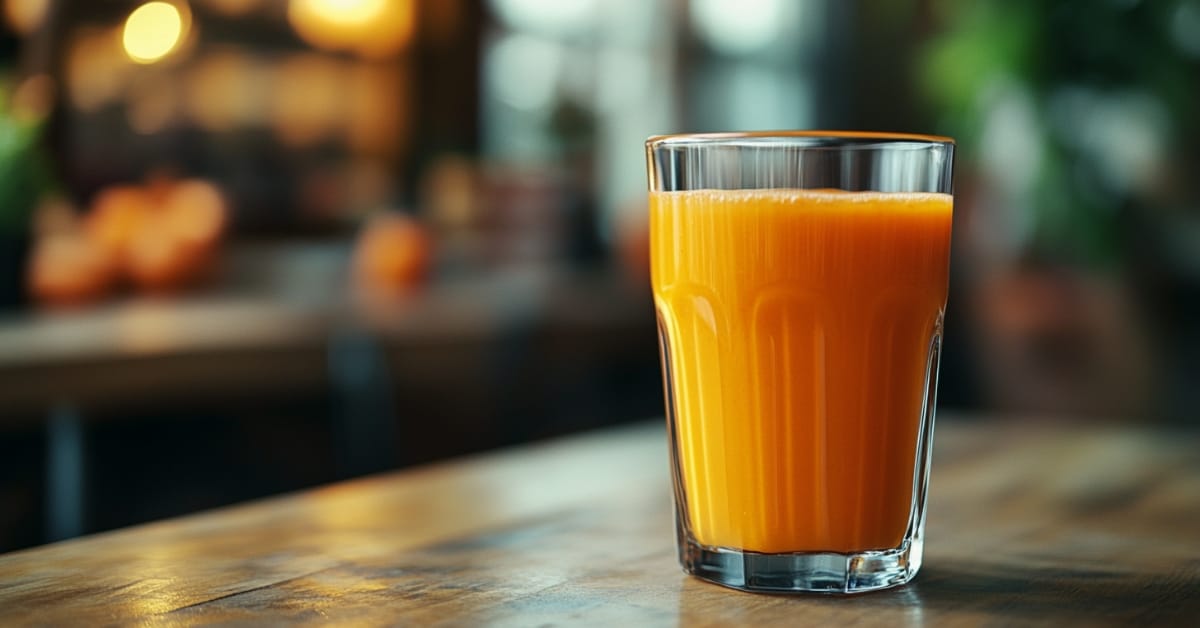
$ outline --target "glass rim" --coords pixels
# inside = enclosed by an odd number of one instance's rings
[[[850,146],[860,143],[917,143],[933,146],[955,146],[955,140],[949,137],[927,134],[863,131],[789,130],[772,131],[712,132],[665,134],[651,136],[646,141],[646,146],[651,149],[666,146],[682,146],[715,145],[738,140],[800,139],[842,141],[847,141],[845,145]]]

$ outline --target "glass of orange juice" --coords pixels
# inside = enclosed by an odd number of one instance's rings
[[[947,287],[952,214],[952,139],[908,134],[798,131],[657,136],[647,140],[652,272],[670,437],[680,561],[687,572],[724,586],[755,591],[863,592],[909,582],[921,565],[937,374]]]

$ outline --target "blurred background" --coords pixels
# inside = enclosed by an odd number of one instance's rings
[[[479,450],[662,415],[662,396],[648,279],[643,141],[651,133],[828,127],[953,135],[959,142],[953,274],[940,396],[943,421],[1032,416],[1044,421],[1200,424],[1200,45],[1200,0],[850,0],[0,0],[0,551],[13,549]]]

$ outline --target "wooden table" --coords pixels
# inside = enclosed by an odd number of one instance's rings
[[[1200,624],[1200,434],[1089,426],[1051,427],[1011,421],[955,422],[943,419],[937,438],[925,568],[914,583],[900,589],[846,598],[759,595],[730,591],[683,575],[675,562],[663,430],[653,424],[587,435],[409,471],[334,485],[307,492],[0,556],[0,623],[88,625],[139,623],[182,625],[217,622],[248,625],[283,622],[412,625],[641,625],[866,624]]]

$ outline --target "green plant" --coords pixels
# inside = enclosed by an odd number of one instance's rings
[[[1124,251],[1121,213],[1162,202],[1164,191],[1191,184],[1185,164],[1196,155],[1200,78],[1200,0],[939,0],[931,5],[940,29],[925,48],[919,63],[923,92],[938,114],[941,129],[959,139],[960,156],[985,176],[1008,211],[1019,253],[1100,267],[1119,264]]]
[[[28,232],[30,217],[41,195],[51,186],[52,180],[46,158],[40,143],[43,124],[41,118],[14,111],[14,107],[6,100],[0,107],[0,234],[19,235]]]

